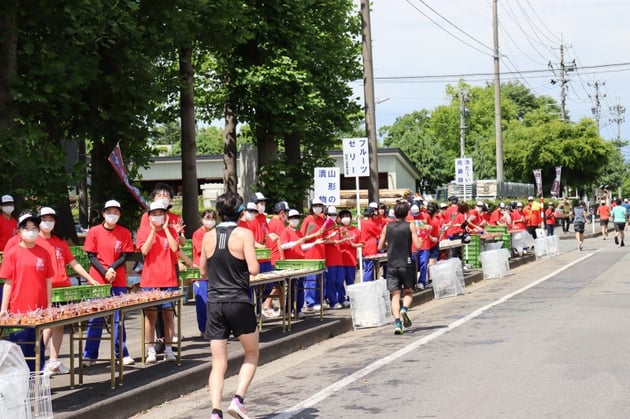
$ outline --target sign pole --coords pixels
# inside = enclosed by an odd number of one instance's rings
[[[358,227],[360,233],[361,231],[360,207],[360,198],[359,177],[355,175],[356,199],[357,217],[358,223]],[[358,247],[356,251],[357,251],[359,268],[359,276],[360,282],[363,282],[363,262],[362,247]]]

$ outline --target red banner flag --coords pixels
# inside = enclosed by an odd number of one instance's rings
[[[140,204],[145,210],[149,208],[145,200],[142,196],[139,189],[132,185],[129,180],[128,173],[123,161],[121,150],[118,143],[116,145],[110,154],[108,160],[114,169],[120,179],[132,195]]]

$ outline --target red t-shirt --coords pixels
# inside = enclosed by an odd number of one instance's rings
[[[103,224],[89,228],[84,245],[84,252],[96,253],[97,258],[103,267],[107,269],[124,253],[130,253],[134,251],[132,239],[130,231],[126,228],[117,224],[111,231],[105,228]],[[125,263],[116,269],[116,276],[112,286],[115,287],[127,287],[127,281],[126,270]],[[102,285],[108,283],[98,270],[91,265],[89,274]]]
[[[555,211],[551,209],[548,208],[545,212],[545,224],[548,225],[555,225]]]
[[[291,227],[287,225],[280,234],[280,239],[279,241],[280,245],[299,240],[303,236],[302,232]],[[304,253],[301,248],[301,245],[297,245],[292,248],[283,250],[284,257],[287,259],[304,259]]]
[[[356,244],[361,242],[361,233],[358,228],[353,226],[349,226],[346,228],[341,227],[341,237],[348,237],[351,239],[349,241],[345,241],[339,245],[342,259],[342,266],[357,266],[357,248],[353,247],[352,243]]]
[[[323,225],[325,221],[325,217],[320,215],[309,215],[302,221],[301,231],[304,236],[307,236],[320,229]],[[324,244],[318,244],[309,249],[305,253],[305,259],[326,259],[326,249]],[[310,240],[314,241],[315,239]]]
[[[175,269],[178,259],[178,251],[172,251],[169,246],[165,231],[163,229],[156,231],[153,242],[148,252],[144,257],[144,264],[140,283],[140,287],[145,288],[172,287],[178,287],[178,282]],[[136,246],[139,251],[145,242],[150,232],[150,227],[138,229],[136,240]],[[175,232],[171,227],[171,234],[176,237]]]
[[[446,210],[444,214],[445,222],[449,223],[455,218],[458,213],[458,205],[450,205]]]
[[[255,242],[261,244],[266,245],[266,240],[269,230],[266,215],[258,213],[253,220],[247,222],[247,227],[254,234],[254,238]],[[258,259],[259,262],[267,262],[272,259],[268,258],[266,259]]]
[[[192,238],[192,242],[193,264],[199,266],[201,250],[202,246],[202,241],[205,234],[208,230],[203,225],[194,232]]]
[[[16,235],[17,231],[17,220],[11,217],[8,220],[4,214],[0,215],[0,216],[0,251],[6,251],[5,247],[8,241],[11,237]]]
[[[283,256],[283,252],[278,245],[278,241],[272,240],[267,234],[267,239],[266,244],[267,248],[271,249],[271,261],[273,265],[278,259],[283,259],[287,256]],[[279,237],[285,228],[285,224],[284,223],[279,215],[274,215],[271,219],[268,224],[268,233],[276,233]]]
[[[512,221],[512,230],[521,231],[526,229],[526,228],[525,218],[522,212],[518,210],[513,210],[510,215],[511,215]]]
[[[326,265],[327,267],[338,266],[343,266],[340,245],[333,243],[325,243]],[[342,237],[338,228],[335,228],[325,233],[327,240],[334,241],[341,240]],[[334,235],[331,234],[334,232]]]
[[[609,206],[605,205],[600,205],[597,210],[597,214],[598,214],[601,220],[607,220],[610,218],[610,214],[611,210]]]
[[[363,256],[370,256],[378,254],[378,242],[380,238],[382,228],[378,222],[373,217],[369,217],[361,220],[361,242],[365,244],[363,248]]]
[[[8,250],[21,242],[21,237],[19,234],[15,234],[17,235],[12,236],[7,242],[4,249],[4,252],[8,251]]]
[[[52,279],[52,288],[67,287],[72,285],[66,271],[66,265],[71,262],[74,258],[66,242],[58,237],[53,235],[49,238],[45,238],[40,235],[36,240],[36,244],[47,250],[53,263],[54,275]]]
[[[9,302],[8,311],[12,313],[24,313],[38,309],[48,307],[47,281],[54,277],[54,269],[48,251],[37,245],[32,248],[27,248],[20,246],[16,246],[4,253],[2,265],[0,267],[0,277],[11,282],[11,291]]]

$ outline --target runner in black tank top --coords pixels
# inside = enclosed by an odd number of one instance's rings
[[[381,235],[379,242],[379,251],[387,247],[388,262],[387,279],[387,286],[391,293],[392,297],[391,307],[395,325],[394,334],[403,334],[403,327],[410,327],[412,323],[407,312],[413,300],[413,292],[416,282],[416,267],[411,252],[412,243],[419,249],[422,243],[417,233],[416,225],[405,221],[411,205],[406,201],[399,201],[394,208],[396,221],[387,225]],[[400,305],[401,289],[404,293],[402,309]]]

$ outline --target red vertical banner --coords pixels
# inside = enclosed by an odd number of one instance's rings
[[[552,196],[558,197],[560,194],[561,176],[561,172],[562,166],[557,166],[555,167],[556,173],[554,180],[552,184],[551,193]]]
[[[537,191],[537,196],[542,196],[543,193],[542,188],[542,173],[541,169],[534,169],[533,172],[535,179]]]
[[[121,150],[118,143],[116,145],[110,154],[108,160],[117,174],[120,179],[124,184],[128,190],[132,195],[140,204],[145,210],[148,209],[148,205],[140,193],[139,189],[133,186],[130,181],[128,177],[128,173],[123,161]]]

